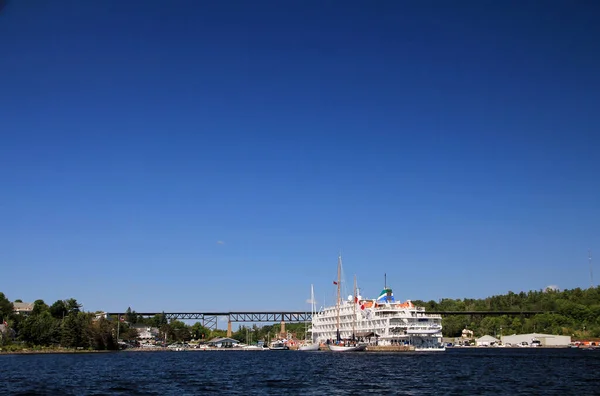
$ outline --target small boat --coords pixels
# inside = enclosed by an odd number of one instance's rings
[[[246,345],[242,346],[242,349],[247,350],[258,350],[262,351],[263,350],[267,350],[267,348],[263,348],[262,346],[256,345]]]
[[[299,346],[298,350],[301,351],[319,351],[320,349],[320,345],[317,343],[307,343]]]
[[[337,278],[337,282],[334,283],[337,285],[337,294],[336,311],[337,315],[336,328],[336,343],[329,343],[328,346],[329,350],[333,352],[345,352],[364,351],[367,345],[355,342],[354,332],[354,328],[356,320],[356,307],[354,307],[354,312],[352,326],[352,342],[342,341],[340,333],[340,312],[341,298],[340,294],[341,276],[341,253],[338,257]],[[356,300],[356,276],[354,279],[354,300]]]
[[[305,336],[305,341],[301,343],[298,349],[300,351],[319,351],[320,347],[319,343],[308,339],[308,334],[309,330],[307,328]],[[311,285],[311,319],[315,314],[316,309],[315,305],[314,292],[313,285]],[[310,332],[312,333],[312,329]]]
[[[275,341],[273,341],[269,347],[270,350],[289,350],[289,348],[283,341],[279,340]]]
[[[352,344],[342,345],[329,344],[328,346],[330,351],[337,352],[351,352],[362,351],[366,350],[366,345],[362,344],[350,345]]]
[[[415,352],[443,352],[446,350],[446,346],[442,345],[442,346],[420,347],[416,347],[415,349]]]

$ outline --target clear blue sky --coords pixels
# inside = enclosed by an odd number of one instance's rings
[[[384,272],[398,299],[476,298],[513,291],[539,290],[551,284],[566,288],[589,287],[588,248],[596,255],[596,284],[600,280],[600,6],[594,1],[378,1],[51,1],[9,1],[0,14],[0,290],[12,299],[53,301],[74,296],[89,310],[245,310],[306,309],[312,282],[319,304],[333,302],[337,254],[341,248],[348,284],[355,273],[366,296],[375,297],[383,285]]]

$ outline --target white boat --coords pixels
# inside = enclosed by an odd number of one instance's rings
[[[300,344],[300,346],[298,348],[299,351],[319,351],[320,349],[320,347],[318,343],[308,343],[306,344]]]
[[[289,347],[286,345],[284,341],[280,340],[276,340],[271,343],[269,347],[270,350],[289,350]]]
[[[351,344],[345,345],[341,345],[329,344],[328,346],[329,350],[333,351],[334,352],[345,352],[358,351],[362,351],[366,350],[366,344],[362,344],[352,345]]]
[[[408,346],[413,348],[417,351],[445,351],[442,341],[442,316],[437,314],[428,314],[423,307],[418,307],[410,299],[403,302],[395,300],[392,289],[388,287],[386,281],[380,295],[375,300],[362,297],[357,288],[354,296],[349,296],[346,302],[338,298],[336,305],[323,308],[312,317],[312,331],[313,341],[330,345],[340,343],[338,340],[352,340],[369,345],[386,346]],[[338,257],[338,294],[340,289],[341,257]]]
[[[342,303],[340,295],[341,287],[341,255],[338,256],[337,279],[335,283],[337,286],[337,297],[335,309],[336,315],[336,337],[335,341],[329,339],[327,342],[329,350],[333,352],[347,352],[362,351],[366,349],[366,343],[358,343],[355,334],[356,308],[355,306],[351,319],[352,327],[351,336],[344,339],[341,334],[341,307]],[[356,277],[354,280],[354,294],[356,297]],[[314,319],[316,315],[313,315],[313,330],[314,328]]]
[[[418,352],[442,352],[446,350],[446,347],[443,345],[439,346],[441,347],[419,347],[415,348],[415,351]]]
[[[308,338],[308,333],[310,332],[312,334],[312,330],[307,329],[305,337],[307,339],[299,345],[298,350],[301,351],[319,351],[320,347],[319,343],[312,340],[312,335],[310,341]],[[311,285],[311,318],[315,313],[315,302],[313,285]]]
[[[268,348],[265,348],[261,346],[257,345],[246,345],[242,346],[242,349],[247,350],[258,350],[262,351],[264,350],[268,350]]]

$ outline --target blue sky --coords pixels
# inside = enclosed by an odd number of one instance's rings
[[[89,310],[202,311],[307,309],[311,283],[320,305],[333,303],[337,255],[341,249],[348,285],[355,273],[365,296],[376,297],[383,284],[384,272],[398,299],[477,298],[514,291],[538,290],[548,285],[570,288],[589,286],[588,248],[600,258],[600,77],[599,6],[590,1],[507,2],[309,1],[298,2],[200,1],[61,1],[53,2],[9,1],[0,14],[0,264],[0,290],[12,299],[53,301],[74,296]]]

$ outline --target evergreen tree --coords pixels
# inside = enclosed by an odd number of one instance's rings
[[[14,308],[12,303],[8,300],[4,294],[4,293],[0,292],[0,324],[5,323],[3,322],[8,321],[9,317],[13,314]]]

